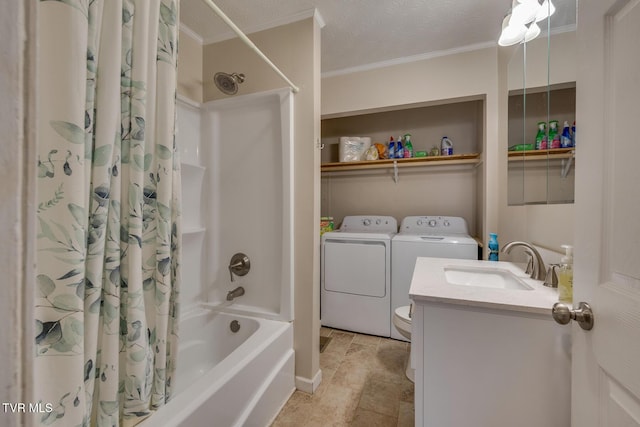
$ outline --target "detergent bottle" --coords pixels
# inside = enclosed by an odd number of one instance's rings
[[[453,155],[453,144],[451,140],[446,136],[444,136],[441,141],[441,146],[440,155],[445,156]]]

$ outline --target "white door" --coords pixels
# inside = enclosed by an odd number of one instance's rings
[[[640,426],[640,0],[580,0],[578,7],[578,50],[575,236],[574,307],[581,301],[589,302],[593,309],[595,322],[593,330],[585,331],[572,321],[573,348],[572,357],[572,427],[596,427]]]

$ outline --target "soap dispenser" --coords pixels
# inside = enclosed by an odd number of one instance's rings
[[[572,303],[573,299],[573,247],[570,245],[561,245],[565,250],[565,255],[561,260],[561,264],[558,273],[558,284],[559,302]]]

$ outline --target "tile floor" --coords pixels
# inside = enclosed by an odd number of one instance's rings
[[[405,361],[409,351],[409,344],[401,341],[331,329],[322,327],[320,335],[332,337],[320,358],[323,381],[313,395],[296,390],[273,423],[271,427],[322,427],[331,426],[402,427],[414,425],[414,384],[406,378],[404,370]]]

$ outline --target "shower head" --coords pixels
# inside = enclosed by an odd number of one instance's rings
[[[233,95],[237,93],[239,84],[244,82],[246,76],[243,74],[234,73],[230,74],[222,72],[217,72],[214,76],[214,82],[217,88],[224,93],[228,95]]]

